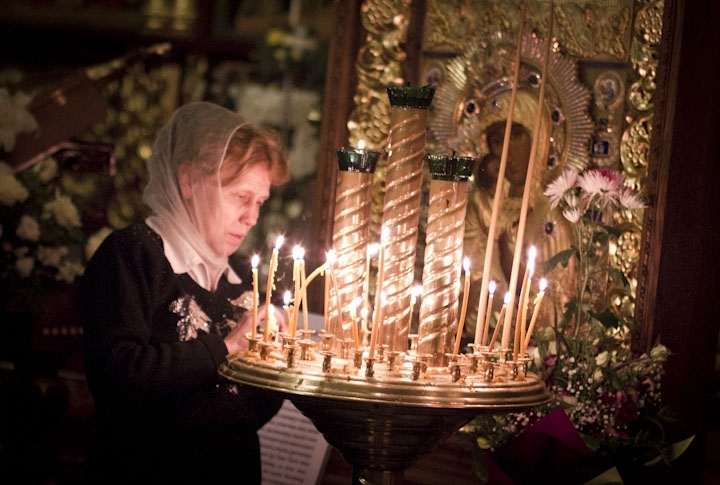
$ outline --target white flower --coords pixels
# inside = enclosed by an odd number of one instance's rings
[[[569,222],[574,223],[578,222],[582,214],[581,213],[578,207],[571,207],[573,208],[568,208],[562,211],[563,216],[564,216]]]
[[[68,254],[68,250],[67,246],[53,247],[44,246],[40,245],[38,248],[37,255],[38,261],[45,266],[60,268],[62,259]]]
[[[51,213],[56,222],[63,228],[81,227],[81,222],[78,210],[69,197],[56,192],[54,200],[45,204],[43,208],[46,213]]]
[[[56,160],[52,157],[47,157],[39,162],[33,166],[33,170],[38,176],[38,177],[43,184],[46,184],[56,177],[58,172],[58,165]]]
[[[539,351],[539,348],[537,347],[532,346],[528,346],[527,351],[528,356],[536,367],[540,368],[542,364],[542,358]]]
[[[38,241],[40,236],[40,226],[36,219],[25,214],[22,215],[18,226],[15,233],[21,239],[34,242]]]
[[[609,359],[609,355],[608,351],[604,351],[602,352],[596,356],[595,361],[596,361],[596,365],[600,367],[604,366],[608,363]]]
[[[603,374],[602,370],[600,368],[596,368],[594,372],[592,378],[595,383],[600,383],[602,382],[604,377]]]
[[[23,257],[16,260],[15,264],[15,268],[17,272],[21,277],[25,278],[29,276],[32,272],[34,268],[35,262],[34,258],[30,257]]]
[[[561,175],[548,185],[544,193],[550,199],[552,208],[555,208],[566,195],[570,191],[576,187],[576,183],[578,176],[578,172],[573,170],[565,169]]]
[[[73,283],[77,276],[82,275],[84,269],[83,266],[75,262],[69,261],[64,261],[58,268],[58,272],[56,276],[56,280],[61,281],[68,283]]]
[[[29,196],[29,192],[25,186],[15,177],[13,169],[4,162],[0,162],[0,203],[9,207],[18,202],[24,202]]]
[[[85,254],[86,260],[90,260],[102,242],[112,231],[112,229],[108,227],[103,227],[89,237],[86,243],[85,250]]]
[[[655,360],[661,361],[665,361],[669,355],[669,351],[666,346],[661,344],[657,344],[651,349],[650,354],[651,358]]]
[[[31,97],[22,92],[18,92],[12,97],[6,88],[0,88],[0,144],[7,153],[14,150],[17,134],[25,132],[29,133],[36,130],[38,126],[36,121],[32,115],[27,109],[27,105],[31,102]]]

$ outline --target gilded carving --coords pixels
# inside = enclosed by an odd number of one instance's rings
[[[115,194],[113,198],[108,204],[107,212],[108,222],[112,227],[124,227],[129,223],[143,217],[145,209],[142,200],[142,190],[147,179],[146,168],[146,160],[150,155],[155,134],[160,127],[167,119],[175,107],[178,91],[180,69],[178,65],[166,64],[148,69],[142,62],[127,67],[123,75],[119,78],[110,82],[103,87],[103,93],[108,105],[108,118],[92,128],[92,134],[101,140],[110,137],[115,147],[114,153],[117,159],[123,161],[117,165],[117,172],[113,179]],[[92,69],[89,74],[92,77],[103,77],[107,65]]]
[[[658,62],[657,51],[662,31],[662,17],[665,3],[661,0],[636,1],[636,11],[631,48],[631,63],[635,80],[629,86],[627,100],[626,128],[623,133],[620,150],[620,159],[622,168],[629,182],[643,192],[647,181],[651,131],[653,115],[653,99],[655,88],[655,78]],[[634,211],[615,215],[620,220],[626,222],[627,230],[620,236],[618,249],[613,259],[614,264],[622,270],[633,284],[633,288],[637,288],[638,269],[640,254],[643,211]],[[632,299],[625,296],[617,301],[624,312]]]
[[[361,139],[369,150],[384,151],[387,143],[390,117],[390,105],[386,89],[393,85],[402,85],[404,81],[401,71],[402,63],[406,57],[404,49],[410,12],[410,0],[367,0],[361,7],[361,21],[367,32],[365,43],[360,49],[356,62],[358,85],[354,97],[355,107],[348,122],[350,144],[355,147]],[[382,156],[377,164],[371,197],[373,201],[370,222],[370,232],[379,240],[386,169],[386,157]]]
[[[583,113],[591,116],[593,124],[592,133],[587,134],[587,122],[575,112],[574,126],[582,126],[580,137],[587,137],[591,149],[597,147],[602,151],[590,153],[591,161],[600,166],[622,169],[630,183],[642,191],[646,179],[657,62],[656,52],[662,32],[663,0],[599,0],[591,2],[556,0],[554,4],[554,55],[590,64],[615,67],[588,68],[579,75],[595,101]],[[507,43],[505,51],[498,49],[495,62],[506,62],[522,22],[522,12],[525,7],[529,44],[547,36],[549,1],[495,0],[480,1],[460,0],[427,0],[423,46],[426,56],[418,84],[433,83],[439,90],[432,109],[438,117],[430,122],[443,142],[473,127],[462,124],[462,107],[483,100],[478,99],[507,82],[506,76],[496,76],[494,87],[488,71],[502,72],[482,52],[489,45]],[[374,149],[383,149],[387,136],[388,105],[385,87],[403,82],[400,67],[405,55],[421,55],[403,52],[410,1],[368,0],[363,6],[363,24],[369,32],[357,60],[359,82],[355,96],[356,108],[349,120],[350,142],[355,143],[362,138]],[[626,222],[613,260],[636,285],[642,211],[615,214],[619,222]],[[565,108],[569,102],[587,94],[574,82],[556,83],[555,92],[550,93],[548,102],[557,104],[557,119],[567,121],[570,114]],[[383,190],[384,166],[381,162],[377,171],[373,195],[374,219],[380,221]],[[561,147],[576,146],[575,140],[557,128],[553,134],[554,143]],[[463,88],[474,75],[489,80],[473,95]],[[539,71],[538,60],[525,52],[525,83],[533,71]],[[618,298],[618,305],[630,312],[633,299]],[[560,162],[569,158],[559,150]],[[452,124],[454,132],[441,128]],[[466,97],[460,104],[453,97]],[[584,164],[585,152],[577,158]],[[376,225],[372,233],[380,233]]]

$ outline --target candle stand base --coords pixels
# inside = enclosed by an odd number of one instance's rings
[[[331,368],[320,358],[307,361],[297,361],[295,366],[288,368],[279,351],[262,360],[254,353],[234,353],[220,369],[220,374],[231,381],[277,393],[288,399],[310,420],[330,445],[336,448],[353,468],[353,484],[380,485],[401,484],[404,471],[422,457],[479,414],[517,411],[548,402],[549,394],[544,384],[536,375],[529,373],[521,380],[514,380],[500,369],[490,383],[482,372],[457,377],[457,371],[444,368],[426,368],[418,379],[413,379],[413,364],[408,361],[399,362],[391,369],[375,368],[371,378],[353,364],[353,360],[333,359]]]

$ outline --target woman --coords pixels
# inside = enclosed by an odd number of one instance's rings
[[[180,107],[158,134],[148,166],[149,180],[143,198],[154,213],[145,221],[110,234],[95,254],[82,277],[79,299],[83,319],[87,381],[95,401],[97,432],[88,461],[88,483],[220,483],[229,480],[260,484],[260,454],[257,430],[275,414],[282,402],[257,390],[233,385],[219,378],[218,367],[228,354],[244,349],[251,319],[239,303],[243,293],[251,288],[250,269],[234,271],[228,260],[257,221],[259,210],[273,186],[288,180],[288,158],[274,134],[252,127],[232,112],[211,103],[197,102]]]

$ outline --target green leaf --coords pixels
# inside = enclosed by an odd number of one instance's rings
[[[624,273],[616,268],[609,268],[609,277],[613,283],[621,285],[626,288],[630,286],[629,282]]]
[[[595,243],[603,246],[607,246],[610,237],[608,233],[603,231],[596,231],[593,235],[593,243]]]
[[[553,270],[556,266],[560,265],[563,267],[567,268],[570,260],[572,256],[578,254],[577,248],[571,248],[559,252],[543,263],[543,272],[548,273]]]
[[[607,470],[601,474],[586,482],[582,485],[610,484],[623,484],[624,482],[617,468],[613,467],[613,468]]]
[[[695,436],[693,435],[686,439],[671,445],[665,449],[663,454],[659,455],[655,458],[645,463],[646,466],[653,466],[663,461],[663,457],[666,456],[668,457],[670,461],[675,460],[684,453],[693,441]]]
[[[593,318],[597,320],[606,328],[616,328],[619,326],[620,320],[615,313],[608,309],[606,309],[599,313],[590,312],[590,314]]]
[[[615,237],[619,237],[623,231],[624,229],[628,229],[626,228],[623,229],[619,227],[609,225],[601,223],[599,225],[610,235],[611,235]]]

